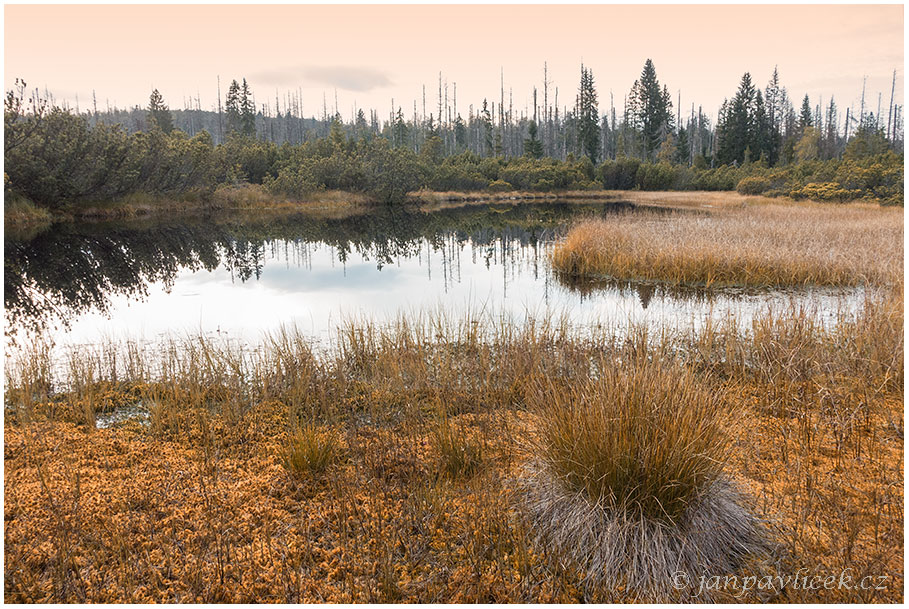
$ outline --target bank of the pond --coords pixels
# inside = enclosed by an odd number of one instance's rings
[[[243,184],[235,186],[222,186],[209,195],[170,197],[136,194],[112,201],[71,205],[52,210],[37,206],[18,195],[13,195],[4,205],[4,221],[6,226],[16,229],[48,225],[55,222],[167,217],[208,213],[248,211],[331,214],[343,213],[348,214],[366,212],[371,208],[388,205],[374,200],[366,194],[336,190],[315,191],[301,199],[271,194],[261,185]],[[525,191],[432,191],[424,189],[408,194],[401,203],[431,209],[442,206],[520,202],[588,201],[594,202],[622,201],[653,206],[712,209],[749,204],[780,204],[815,205],[809,201],[793,202],[787,199],[743,195],[734,191],[631,191],[609,190]]]
[[[136,218],[155,218],[225,212],[252,211],[335,213],[355,213],[376,204],[363,194],[338,191],[316,191],[302,201],[271,195],[260,185],[245,185],[218,188],[210,196],[168,197],[135,194],[117,200],[94,203],[82,203],[51,210],[34,205],[18,196],[12,205],[5,205],[5,225],[17,228],[57,222],[75,222],[89,220],[114,220]]]
[[[689,409],[703,391],[712,395],[718,453],[713,454],[750,513],[767,524],[768,557],[758,552],[718,575],[765,576],[875,577],[875,586],[711,591],[714,601],[899,602],[903,599],[902,289],[895,288],[829,329],[816,324],[800,310],[778,310],[741,329],[732,321],[695,332],[657,336],[640,331],[583,338],[564,325],[542,322],[526,325],[433,319],[387,327],[351,324],[328,351],[314,351],[306,337],[292,331],[275,334],[255,351],[201,337],[178,340],[153,352],[134,344],[109,344],[75,351],[62,371],[52,371],[53,350],[36,340],[32,351],[8,366],[5,425],[5,599],[16,602],[227,602],[282,601],[564,602],[648,600],[649,594],[588,577],[585,547],[561,556],[530,522],[536,504],[522,490],[530,463],[565,457],[539,431],[558,422],[575,469],[571,436],[580,430],[551,419],[550,397],[583,399],[607,369],[645,396],[659,397],[665,407]],[[649,476],[668,474],[690,448],[675,417],[667,417],[659,431],[670,454]],[[134,408],[145,412],[103,429],[96,425],[103,415]],[[631,433],[614,450],[652,452]],[[676,391],[679,378],[696,378],[699,392]],[[641,417],[609,426],[615,432],[647,423]],[[657,485],[647,489],[651,503],[673,489]],[[589,471],[618,473],[605,458]],[[634,557],[657,569],[661,559],[644,553]],[[684,600],[699,590],[672,591]]]

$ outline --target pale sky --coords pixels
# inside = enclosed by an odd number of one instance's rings
[[[659,79],[689,113],[692,101],[713,116],[724,98],[733,96],[743,73],[749,70],[757,87],[765,87],[775,64],[797,107],[806,92],[814,105],[835,96],[842,117],[846,106],[859,107],[863,76],[867,76],[866,108],[876,112],[880,91],[885,118],[889,102],[893,69],[897,70],[896,103],[903,100],[903,5],[895,5],[371,5],[193,5],[5,5],[4,84],[7,90],[19,76],[32,86],[47,87],[60,100],[88,109],[95,89],[99,107],[146,105],[151,88],[158,88],[171,108],[183,108],[184,98],[200,96],[203,110],[216,107],[216,78],[220,74],[222,97],[231,78],[247,78],[260,105],[284,90],[302,88],[304,116],[321,115],[324,92],[331,112],[336,90],[339,110],[349,120],[353,107],[376,108],[383,119],[389,113],[392,98],[410,118],[415,100],[422,107],[422,86],[426,84],[427,112],[437,113],[439,71],[448,82],[450,100],[456,83],[458,111],[466,118],[469,104],[479,107],[484,97],[499,103],[500,70],[504,70],[506,105],[511,87],[516,112],[532,105],[532,88],[537,86],[542,105],[544,61],[549,65],[550,103],[558,85],[560,106],[573,105],[582,62],[593,70],[602,113],[608,111],[611,91],[618,109],[648,57],[654,61]]]

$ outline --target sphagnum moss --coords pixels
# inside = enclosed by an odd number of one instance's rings
[[[309,350],[307,339],[293,332],[254,351],[194,339],[108,358],[91,357],[97,403],[155,405],[148,427],[136,420],[88,434],[76,383],[44,348],[7,369],[6,409],[28,416],[5,416],[5,599],[15,601],[142,602],[361,601],[406,600],[426,602],[640,600],[659,596],[659,589],[645,592],[674,554],[664,554],[665,520],[649,528],[626,520],[602,521],[575,545],[605,560],[639,544],[652,559],[629,571],[642,593],[596,584],[584,555],[573,561],[550,561],[551,543],[537,544],[508,483],[541,462],[543,453],[522,441],[541,434],[540,419],[526,408],[548,387],[564,402],[571,395],[595,405],[594,390],[608,368],[629,378],[675,379],[684,390],[688,373],[709,393],[723,391],[735,417],[718,421],[734,426],[724,453],[728,465],[704,491],[676,504],[687,506],[675,520],[693,550],[730,559],[716,574],[732,573],[746,550],[753,519],[742,507],[740,487],[753,499],[752,515],[767,521],[772,537],[785,550],[769,568],[772,574],[852,572],[856,577],[888,575],[884,590],[782,590],[772,598],[796,602],[902,601],[903,509],[903,303],[901,285],[881,297],[870,292],[867,306],[829,326],[805,322],[806,311],[770,310],[746,327],[731,321],[661,337],[603,329],[593,337],[577,335],[554,323],[522,324],[424,321],[351,333],[357,344]],[[285,439],[304,420],[342,437],[347,458],[315,484],[292,479],[283,463]],[[434,442],[439,404],[444,404],[453,426],[483,445],[483,466],[470,477],[439,476],[439,451]],[[534,491],[550,505],[550,524],[587,518],[594,504],[541,466]],[[768,592],[738,597],[717,595],[717,600],[766,601]],[[577,531],[551,524],[540,530]]]

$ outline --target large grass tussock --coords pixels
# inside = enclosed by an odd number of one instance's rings
[[[547,384],[534,398],[534,409],[539,419],[536,458],[528,465],[522,487],[533,530],[559,554],[575,563],[589,584],[665,599],[672,592],[673,574],[682,570],[694,580],[702,573],[735,573],[744,558],[766,550],[762,528],[746,507],[744,499],[724,470],[730,444],[725,428],[731,418],[721,399],[682,366],[646,352],[646,342],[636,344],[644,349],[621,367],[605,364],[598,377],[566,391]]]

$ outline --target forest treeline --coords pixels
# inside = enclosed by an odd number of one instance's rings
[[[50,209],[115,200],[135,193],[186,200],[210,198],[218,187],[256,183],[272,196],[299,200],[323,189],[364,193],[377,202],[397,202],[413,191],[542,191],[616,189],[671,190],[738,190],[744,193],[832,201],[865,199],[903,204],[902,108],[891,101],[888,110],[866,111],[864,100],[858,117],[848,108],[842,117],[832,97],[823,109],[805,96],[797,112],[776,70],[763,91],[745,73],[734,95],[721,106],[715,126],[699,107],[683,118],[649,59],[618,112],[612,103],[602,113],[592,72],[584,66],[573,106],[558,108],[558,88],[551,104],[547,81],[539,107],[537,89],[533,90],[534,110],[516,113],[502,90],[499,103],[485,101],[464,119],[440,88],[438,114],[414,111],[409,120],[399,106],[381,121],[377,111],[357,111],[349,122],[323,108],[322,118],[303,119],[298,96],[258,105],[245,79],[231,82],[222,106],[213,112],[192,108],[172,111],[156,89],[145,108],[85,112],[59,105],[19,81],[5,99],[5,196]]]

